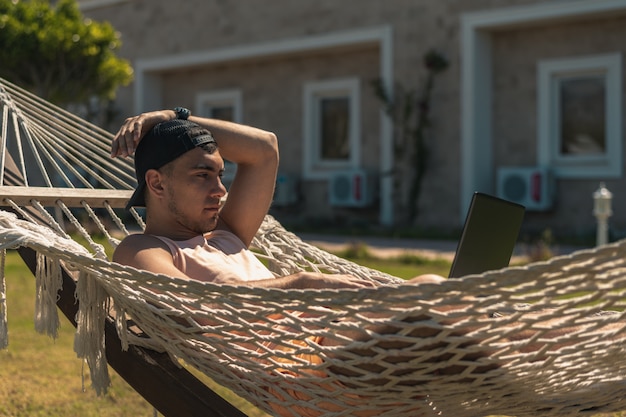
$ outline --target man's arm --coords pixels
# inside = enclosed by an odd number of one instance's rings
[[[175,267],[169,248],[161,240],[149,235],[135,234],[127,237],[119,244],[114,253],[113,258],[114,262],[159,274],[163,274],[173,277],[191,280],[193,279]],[[313,273],[311,272],[303,272],[274,279],[243,281],[235,284],[265,288],[292,289],[321,289],[344,288],[357,288],[374,287],[375,285],[371,282],[347,275]]]
[[[226,228],[236,234],[248,247],[257,232],[272,202],[279,160],[278,142],[276,137],[273,133],[252,127],[219,120],[196,117],[192,116],[188,119],[195,122],[211,131],[218,144],[219,150],[223,158],[237,164],[237,171],[233,182],[229,189],[226,202],[220,214],[220,222],[217,228]]]
[[[276,136],[272,133],[257,128],[219,120],[191,116],[189,120],[207,128],[213,135],[217,142],[222,157],[237,164],[237,174],[229,190],[227,201],[220,214],[220,228],[227,228],[235,234],[248,246],[252,240],[269,209],[273,196],[279,159],[278,144]],[[158,123],[177,118],[173,110],[163,110],[145,113],[127,119],[116,135],[112,143],[111,157],[132,155],[142,137]]]

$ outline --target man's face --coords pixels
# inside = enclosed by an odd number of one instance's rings
[[[216,227],[222,200],[226,193],[226,189],[220,180],[224,170],[224,163],[218,151],[209,153],[197,147],[171,162],[171,166],[163,170],[166,203],[173,218],[179,227],[197,234],[203,234],[212,230]]]

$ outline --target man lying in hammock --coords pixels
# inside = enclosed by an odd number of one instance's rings
[[[326,288],[357,288],[374,286],[371,282],[350,276],[307,272],[277,278],[247,249],[258,230],[272,202],[279,160],[277,137],[273,134],[260,129],[219,120],[189,116],[188,110],[166,110],[147,113],[127,119],[115,137],[112,146],[112,156],[127,156],[135,153],[135,163],[138,185],[127,206],[146,207],[146,226],[144,234],[132,235],[123,240],[115,252],[114,261],[157,273],[205,281],[287,289]],[[221,180],[224,169],[224,158],[237,164],[236,174],[222,208],[222,203],[226,190]],[[416,278],[416,282],[440,280],[435,276],[428,275]]]
[[[374,287],[373,282],[347,275],[302,272],[278,278],[262,264],[248,248],[269,209],[273,196],[279,160],[278,143],[275,135],[260,129],[219,120],[190,116],[188,110],[178,108],[146,113],[127,119],[113,140],[111,155],[123,157],[134,154],[138,185],[127,206],[146,207],[145,233],[127,236],[118,246],[113,257],[113,261],[141,269],[180,278],[241,285],[287,289],[325,289]],[[228,193],[228,198],[223,202],[227,192],[221,180],[224,169],[224,158],[237,164],[236,174]],[[443,278],[433,275],[425,275],[414,278],[413,283],[437,282]],[[366,337],[362,332],[352,338]],[[313,341],[322,344],[323,339]]]

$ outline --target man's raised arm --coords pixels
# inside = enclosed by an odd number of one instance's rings
[[[217,227],[225,227],[238,236],[245,244],[249,245],[267,213],[272,202],[279,160],[278,142],[276,136],[272,133],[256,128],[225,121],[191,116],[190,120],[210,130],[218,144],[219,150],[223,158],[237,164],[237,171],[233,182],[230,186],[226,202],[220,214],[220,222]]]
[[[268,211],[272,200],[278,167],[279,157],[277,137],[272,133],[252,127],[215,119],[190,116],[189,120],[209,130],[215,139],[222,157],[237,164],[237,173],[229,191],[227,201],[220,215],[219,227],[228,229],[240,238],[245,244],[249,245]],[[161,110],[141,114],[127,119],[113,139],[111,153],[112,157],[120,156],[125,157],[133,154],[138,144],[146,133],[158,123],[178,118],[174,110]]]

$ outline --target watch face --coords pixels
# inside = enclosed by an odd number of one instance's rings
[[[186,120],[190,116],[190,112],[188,109],[181,107],[175,107],[174,110],[178,119]]]

